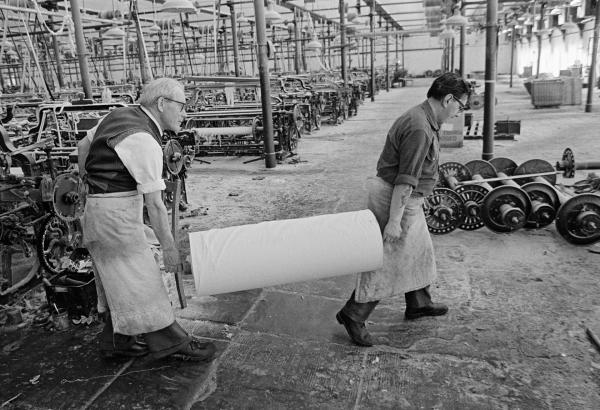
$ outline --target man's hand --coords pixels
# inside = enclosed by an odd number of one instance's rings
[[[178,249],[174,248],[167,248],[163,250],[163,261],[164,267],[166,272],[177,272],[178,267],[181,266],[181,260]]]
[[[399,241],[402,231],[401,225],[399,222],[389,221],[386,225],[384,229],[383,236],[383,241],[393,243]]]

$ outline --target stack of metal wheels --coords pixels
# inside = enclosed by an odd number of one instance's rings
[[[429,230],[435,234],[446,234],[456,229],[473,230],[485,227],[499,233],[509,233],[523,228],[534,229],[542,228],[555,223],[558,232],[569,242],[575,244],[589,244],[600,240],[600,195],[593,193],[574,195],[557,188],[556,183],[557,175],[561,173],[566,177],[573,177],[575,169],[589,169],[600,168],[600,164],[591,162],[587,163],[575,164],[571,150],[567,149],[563,155],[563,159],[553,166],[548,162],[540,159],[532,159],[519,165],[507,158],[495,158],[489,161],[473,160],[464,165],[456,162],[447,162],[439,166],[440,178],[438,186],[425,202],[424,209]]]

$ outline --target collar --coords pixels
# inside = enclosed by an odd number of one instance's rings
[[[149,116],[149,117],[154,123],[157,127],[161,136],[163,134],[163,130],[162,128],[156,119],[148,109],[141,105],[140,106],[140,107],[144,113]]]
[[[423,109],[428,120],[431,126],[434,131],[439,131],[440,127],[437,122],[437,120],[435,114],[431,105],[428,100],[425,100],[421,105],[422,109]]]

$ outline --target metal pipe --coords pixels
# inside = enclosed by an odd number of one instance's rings
[[[483,142],[482,159],[488,160],[493,158],[494,128],[495,106],[495,93],[497,50],[497,16],[498,0],[488,0],[487,7],[486,38],[485,84]]]
[[[187,57],[188,62],[190,67],[190,72],[193,76],[194,74],[194,70],[190,54],[188,49],[187,38],[186,33],[185,35],[185,30],[183,22],[182,14],[180,12],[179,14],[180,22],[181,26],[181,30],[184,42],[185,49]]]
[[[514,59],[515,39],[515,29],[514,24],[511,31],[511,47],[510,68],[510,74],[509,87],[512,88],[513,86],[513,81],[514,63]]]
[[[263,117],[264,141],[265,164],[267,168],[274,168],[276,165],[276,160],[274,148],[273,131],[272,110],[270,98],[271,93],[270,88],[270,82],[268,68],[266,29],[263,0],[254,0],[254,6],[256,26],[256,31],[258,51],[258,58],[259,74],[261,85],[261,102]]]
[[[340,25],[341,51],[341,71],[343,83],[345,85],[347,84],[346,61],[346,34],[345,19],[344,0],[339,0]]]
[[[72,17],[74,25],[75,37],[79,64],[84,94],[86,99],[92,99],[92,90],[89,75],[89,70],[87,62],[84,37],[80,11],[77,0],[70,0]]]
[[[465,26],[461,26],[460,31],[459,57],[459,68],[460,74],[463,78],[465,75],[465,30],[466,32]]]
[[[375,101],[375,52],[374,48],[375,44],[374,36],[370,38],[370,64],[371,86],[371,101]],[[370,12],[369,16],[370,20],[370,32],[373,33],[374,31],[374,12],[375,7],[374,2],[371,2]]]
[[[389,66],[389,36],[386,36],[386,64],[385,68],[386,74],[386,91],[389,92],[390,85]],[[387,22],[386,25],[386,31],[389,31],[389,26]]]
[[[236,77],[240,77],[239,56],[239,51],[237,27],[236,16],[233,2],[229,2],[230,11],[231,15],[232,35],[233,48],[234,66],[234,72]]]
[[[57,36],[52,36],[52,42],[53,50],[55,58],[57,70],[57,77],[60,89],[65,87],[63,69],[61,60],[60,49],[59,51]]]
[[[595,83],[596,65],[598,45],[600,33],[600,4],[596,4],[596,11],[594,31],[593,40],[592,53],[592,57],[588,80],[587,100],[586,101],[585,112],[592,112],[592,107],[593,91],[595,88]]]
[[[146,61],[146,57],[144,51],[145,46],[140,22],[137,16],[137,3],[131,3],[134,8],[132,11],[132,17],[133,17],[136,29],[138,53],[138,57],[140,65],[140,72],[142,84],[147,84],[149,81],[149,77],[147,69],[151,65]]]
[[[542,36],[541,31],[539,35],[538,33],[538,46],[537,61],[536,78],[539,78],[540,68],[541,57],[542,43]],[[540,9],[540,19],[538,22],[538,30],[542,29],[544,25],[544,11],[546,3],[542,1]]]
[[[296,9],[293,9],[294,14],[294,18],[293,22],[294,26],[295,53],[294,66],[296,74],[300,74],[302,70],[301,69],[301,58],[300,35],[300,25],[298,21],[298,13]]]

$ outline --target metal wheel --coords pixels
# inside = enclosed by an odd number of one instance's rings
[[[447,162],[440,165],[438,169],[441,177],[438,180],[438,185],[441,187],[448,188],[450,187],[448,181],[449,177],[453,177],[459,181],[471,180],[471,174],[467,168],[463,165],[457,162]]]
[[[481,210],[484,198],[489,192],[488,188],[478,185],[465,185],[457,188],[455,192],[461,197],[465,205],[465,217],[463,223],[459,227],[460,229],[467,230],[475,230],[485,226],[481,216]]]
[[[514,172],[518,165],[512,160],[508,158],[502,157],[498,157],[490,160],[489,162],[493,165],[497,172],[501,172],[509,176],[513,175]]]
[[[443,234],[448,233],[456,229],[464,221],[464,204],[459,195],[452,190],[445,188],[436,188],[431,195],[426,198],[423,206],[428,229],[432,234]]]
[[[529,195],[532,202],[532,211],[529,215],[525,226],[528,228],[541,228],[551,224],[556,217],[557,209],[559,205],[559,200],[558,195],[552,186],[545,183],[535,182],[531,182],[520,187]]]
[[[558,231],[568,242],[580,245],[589,244],[600,240],[600,196],[593,194],[581,194],[573,197],[567,201],[559,208],[556,223],[556,227]]]
[[[78,221],[66,222],[54,214],[49,214],[43,221],[36,237],[36,246],[39,259],[42,266],[48,273],[54,274],[58,274],[68,269],[72,254],[76,249],[81,248],[82,240],[82,234]]]
[[[531,159],[520,164],[514,171],[514,175],[520,175],[553,172],[555,171],[554,167],[548,162],[544,160],[540,159]],[[554,174],[543,176],[551,185],[556,185],[556,172]],[[523,184],[527,182],[530,182],[534,179],[530,178],[516,179],[515,181],[520,184]]]
[[[298,143],[298,139],[300,138],[300,134],[295,124],[291,123],[288,127],[287,132],[287,146],[286,148],[289,153],[293,154],[296,152]]]
[[[491,230],[495,232],[511,232],[523,228],[531,211],[532,205],[529,196],[520,188],[505,185],[494,189],[487,194],[482,205],[482,218],[486,226]]]

